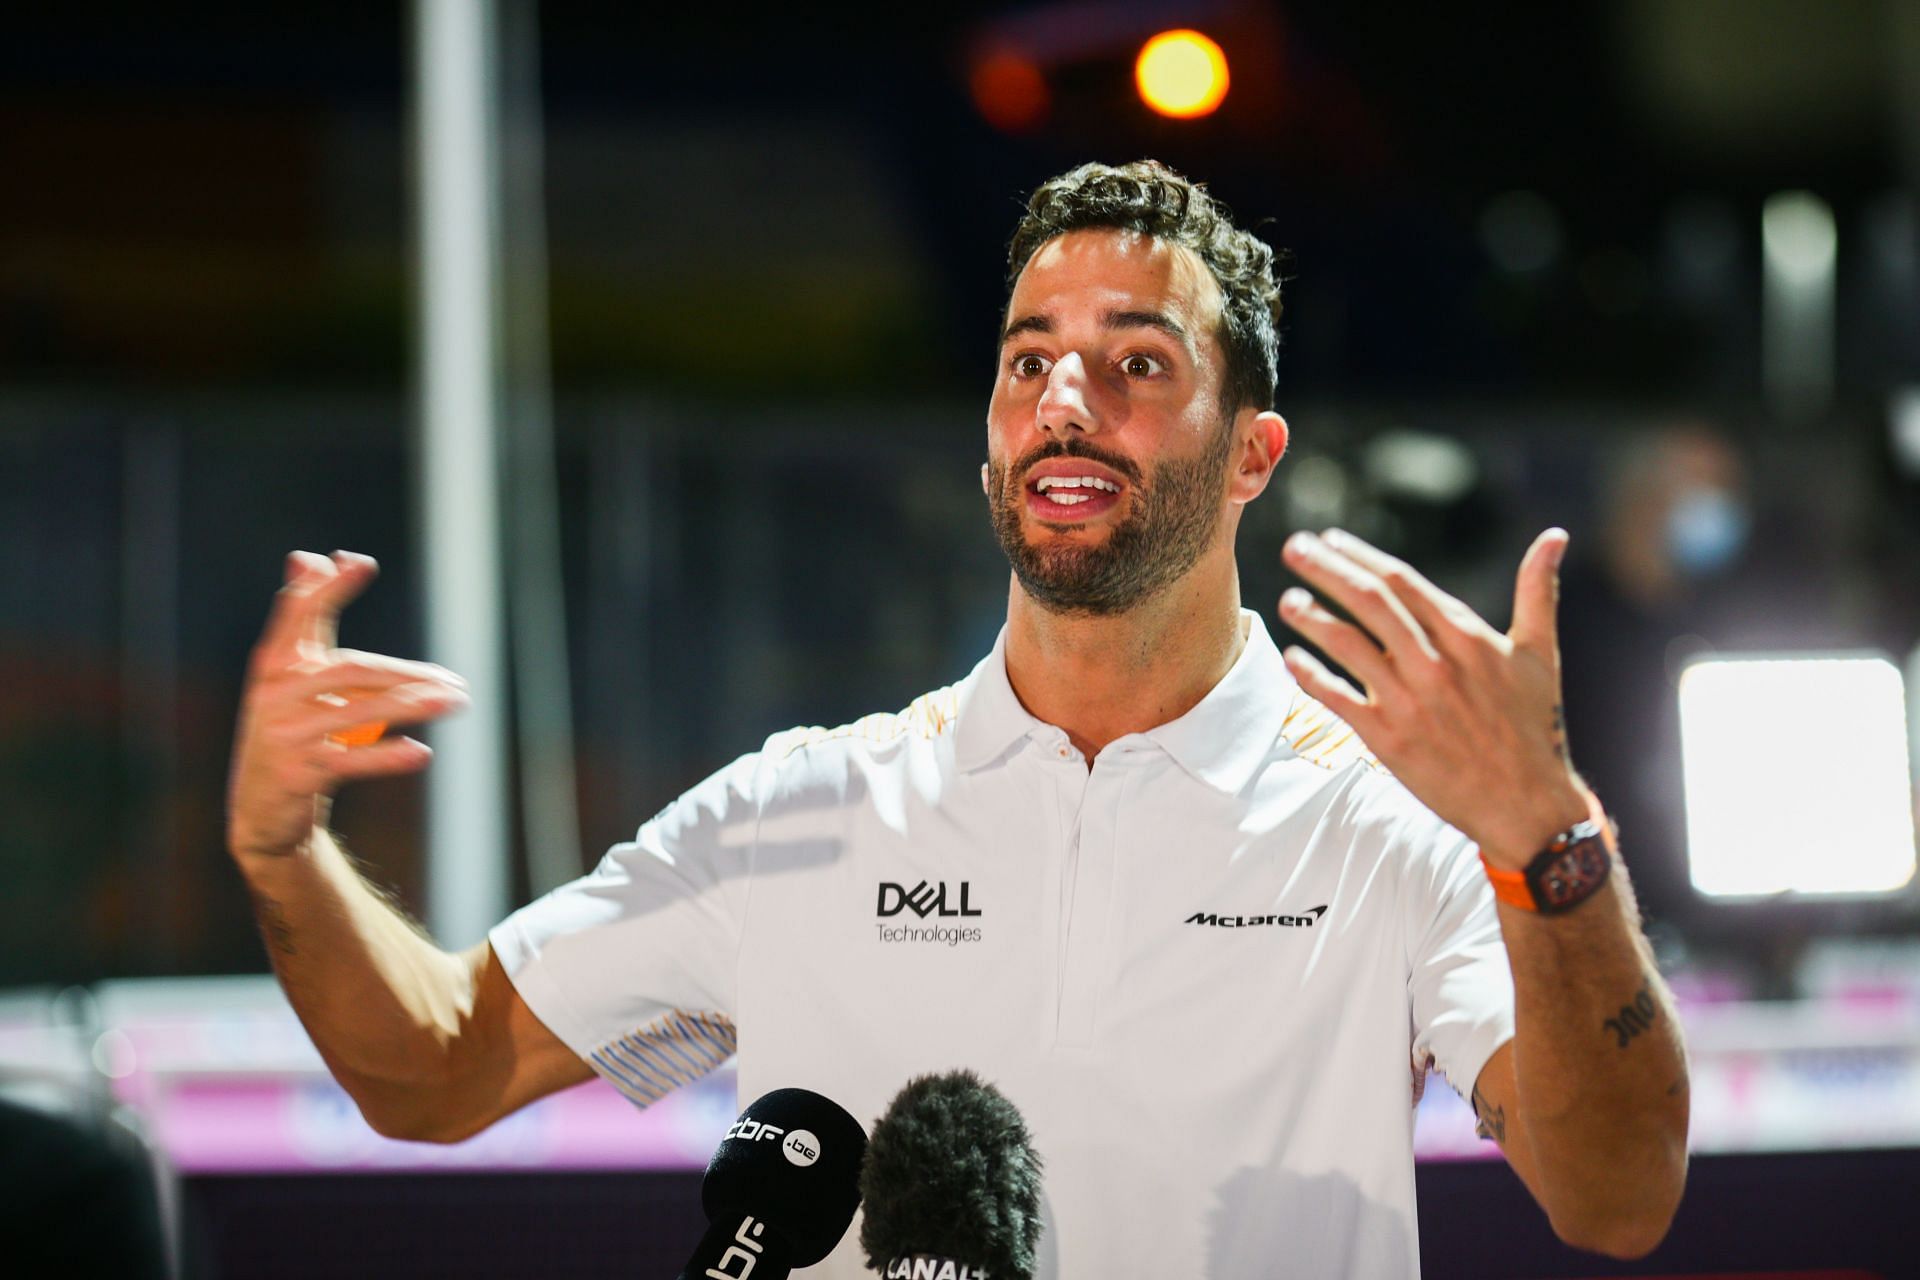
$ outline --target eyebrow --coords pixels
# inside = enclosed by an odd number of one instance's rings
[[[1162,331],[1191,351],[1187,330],[1177,321],[1162,312],[1141,310],[1116,310],[1107,311],[1102,318],[1104,329],[1111,330],[1137,328],[1150,328]],[[1055,330],[1052,318],[1044,313],[1033,313],[1012,321],[1003,332],[1001,341],[1003,346],[1014,338],[1025,333],[1052,334]]]

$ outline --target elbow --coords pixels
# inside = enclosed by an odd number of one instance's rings
[[[1554,1223],[1555,1234],[1570,1247],[1624,1261],[1638,1260],[1651,1254],[1665,1239],[1671,1224],[1671,1215],[1645,1215],[1640,1217],[1566,1227]]]
[[[1592,1208],[1583,1213],[1551,1216],[1554,1234],[1571,1247],[1625,1261],[1638,1260],[1652,1253],[1667,1238],[1684,1190],[1685,1168],[1684,1159],[1671,1178],[1659,1180],[1662,1185],[1642,1190],[1650,1193],[1630,1202]]]
[[[479,1127],[452,1123],[423,1111],[394,1111],[369,1108],[363,1104],[360,1108],[363,1119],[374,1132],[384,1138],[403,1141],[449,1145],[463,1141],[479,1131]]]
[[[395,1140],[443,1145],[453,1145],[473,1137],[487,1127],[485,1122],[477,1122],[464,1118],[440,1116],[424,1109],[405,1111],[371,1110],[364,1105],[360,1108],[363,1119],[377,1135]]]
[[[486,1122],[457,1112],[446,1105],[447,1091],[443,1089],[402,1088],[368,1081],[341,1078],[340,1082],[356,1105],[365,1123],[380,1137],[403,1141],[449,1145],[463,1141],[486,1127]]]

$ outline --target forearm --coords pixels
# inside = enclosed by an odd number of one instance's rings
[[[319,824],[300,848],[284,854],[233,854],[245,879],[275,973],[323,1059],[376,1127],[386,1131],[429,1131],[435,1122],[416,1112],[438,1093],[447,1071],[448,1049],[472,1008],[472,985],[466,964],[438,948],[362,878],[333,837]]]
[[[1615,1254],[1645,1253],[1662,1237],[1684,1190],[1689,1093],[1685,1047],[1673,1004],[1644,940],[1630,886],[1617,860],[1612,877],[1595,895],[1565,915],[1547,916],[1501,904],[1498,909],[1515,982],[1514,1088],[1539,1196],[1560,1235],[1576,1244]]]
[[[1562,707],[1556,613],[1559,566],[1568,541],[1564,530],[1548,529],[1533,540],[1516,576],[1512,624],[1504,635],[1406,564],[1339,530],[1288,539],[1286,563],[1351,615],[1344,621],[1302,591],[1282,596],[1282,616],[1367,687],[1364,694],[1303,649],[1287,650],[1288,670],[1306,691],[1351,725],[1389,770],[1434,813],[1475,840],[1491,873],[1518,880],[1548,841],[1598,810],[1572,767]],[[1684,1049],[1669,998],[1646,950],[1623,872],[1570,910],[1548,917],[1502,901],[1498,909],[1516,986],[1516,1036],[1484,1065],[1473,1090],[1484,1133],[1496,1137],[1565,1240],[1616,1255],[1647,1252],[1663,1235],[1684,1186],[1688,1097]]]

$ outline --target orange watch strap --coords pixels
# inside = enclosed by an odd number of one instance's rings
[[[1535,913],[1538,909],[1523,872],[1496,868],[1481,852],[1480,857],[1485,871],[1497,900],[1519,909]],[[1590,788],[1582,784],[1580,788],[1588,804],[1590,819],[1599,827],[1610,856],[1617,857],[1618,853],[1616,836],[1611,822],[1597,796]]]
[[[1531,912],[1537,910],[1532,894],[1521,872],[1503,870],[1495,867],[1482,852],[1481,861],[1497,900],[1517,908]]]

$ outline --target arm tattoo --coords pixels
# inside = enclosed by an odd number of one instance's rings
[[[1620,1007],[1616,1016],[1604,1020],[1603,1029],[1615,1034],[1617,1047],[1624,1049],[1635,1038],[1652,1027],[1660,1016],[1659,1006],[1653,996],[1648,982],[1643,982],[1642,987],[1630,1003]]]
[[[293,938],[293,931],[280,904],[274,899],[262,893],[254,892],[252,896],[263,938],[272,950],[284,955],[297,955],[298,950]]]
[[[1505,1144],[1505,1120],[1503,1107],[1493,1104],[1476,1083],[1472,1098],[1472,1104],[1478,1121],[1476,1129],[1477,1136]]]
[[[1552,709],[1551,733],[1554,746],[1563,760],[1571,760],[1565,722],[1564,705],[1556,702]]]

